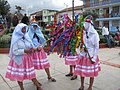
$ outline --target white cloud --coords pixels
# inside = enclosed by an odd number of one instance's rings
[[[73,6],[72,5],[72,0],[6,0],[10,3],[11,9],[12,10],[10,11],[15,12],[15,5],[19,5],[20,6],[24,9],[25,9],[24,13],[28,12],[29,13],[35,12],[43,9],[51,9],[60,10],[66,7],[65,4],[69,7]],[[82,1],[78,0],[74,0],[75,7],[76,6],[78,6],[83,4]]]

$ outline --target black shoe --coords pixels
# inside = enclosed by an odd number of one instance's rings
[[[83,87],[78,89],[79,90],[84,90],[84,85]]]
[[[70,79],[73,80],[77,79],[77,76],[74,76]]]
[[[67,74],[64,76],[69,77],[73,76],[73,73],[71,73]]]
[[[52,82],[56,82],[56,79],[52,78],[53,77],[48,77],[48,80]]]

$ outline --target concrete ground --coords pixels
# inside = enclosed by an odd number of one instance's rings
[[[118,48],[110,48],[112,49],[107,48],[103,48],[99,50],[99,56],[101,64],[101,69],[102,69],[100,73],[99,72],[99,76],[95,78],[94,87],[93,85],[93,90],[120,90],[120,55],[117,53],[120,53],[120,48],[116,47]],[[36,71],[37,77],[37,78],[42,84],[42,86],[43,90],[78,90],[78,89],[80,86],[80,80],[79,76],[76,80],[71,81],[69,77],[65,77],[65,73],[66,75],[69,71],[69,67],[64,64],[64,59],[59,57],[56,53],[49,55],[48,58],[51,65],[50,72],[51,70],[51,74],[55,79],[56,77],[57,82],[51,82],[47,80],[47,77],[45,71],[43,70]],[[0,54],[0,86],[0,90],[20,90],[18,85],[16,81],[10,81],[10,80],[5,78],[6,69],[9,62],[9,58],[7,54]],[[30,81],[24,81],[24,84],[25,90],[36,90],[36,89],[32,82]],[[86,90],[89,84],[89,78],[86,78],[85,83],[85,89],[83,90]]]

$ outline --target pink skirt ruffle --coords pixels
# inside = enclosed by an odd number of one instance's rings
[[[76,65],[77,61],[79,60],[78,57],[79,56],[67,56],[65,59],[65,64],[68,65]]]
[[[19,65],[16,63],[15,62],[13,59],[11,59],[9,64],[7,68],[6,77],[7,78],[8,78],[13,81],[22,81],[28,79],[26,80],[30,80],[36,77],[35,72],[35,71],[32,61],[32,57],[29,55],[25,54],[22,58],[22,64]]]
[[[76,67],[75,68],[74,74],[77,75],[79,75],[83,77],[94,77],[98,76],[98,72],[101,71],[99,59],[97,56],[96,62],[93,64],[91,62],[89,58],[83,57],[80,59],[79,58],[79,62],[78,60]]]
[[[33,62],[34,68],[38,70],[41,69],[49,68],[50,66],[49,62],[48,61],[47,56],[43,48],[40,52],[36,52],[32,54],[33,60]]]

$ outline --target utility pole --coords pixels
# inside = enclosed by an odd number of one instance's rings
[[[74,23],[74,0],[72,0],[72,17]]]

